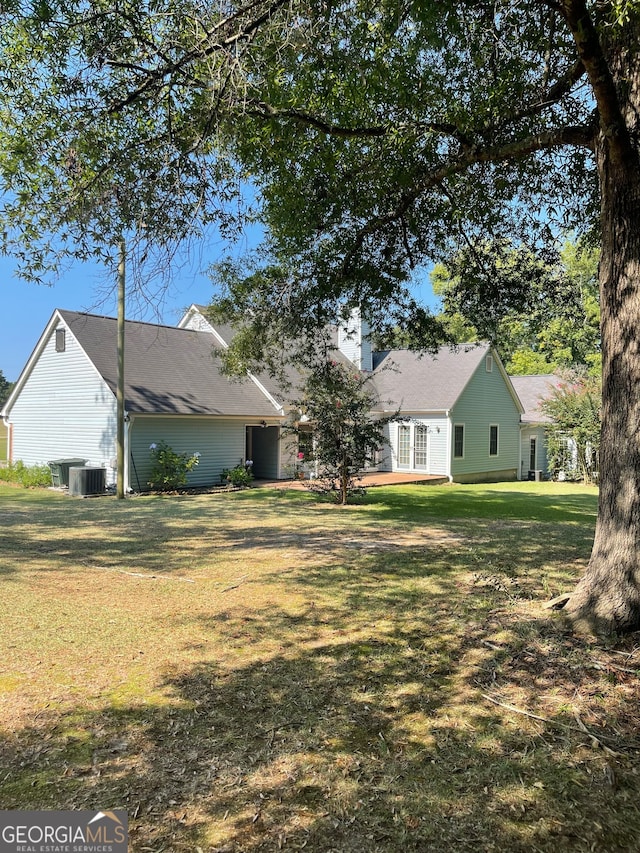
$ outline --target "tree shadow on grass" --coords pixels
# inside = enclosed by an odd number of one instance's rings
[[[339,636],[307,642],[303,633],[298,647],[225,669],[210,661],[166,675],[162,702],[43,714],[31,725],[2,737],[0,795],[3,808],[127,808],[131,827],[131,850],[255,852],[303,849],[317,853],[364,851],[513,851],[635,851],[640,824],[636,753],[613,757],[591,748],[589,737],[571,728],[571,714],[558,707],[547,725],[506,711],[482,698],[489,690],[503,697],[507,688],[525,688],[531,697],[558,684],[557,652],[568,639],[559,630],[531,623],[530,635],[548,644],[546,661],[530,648],[538,666],[526,669],[523,645],[509,670],[507,650],[485,647],[486,627],[469,625],[428,636],[413,625],[355,640]],[[287,627],[280,612],[264,613],[249,631],[276,636]],[[570,656],[565,656],[572,691],[595,687],[592,676],[583,666],[571,670]],[[637,697],[628,696],[627,705],[618,709],[618,723],[628,714]]]

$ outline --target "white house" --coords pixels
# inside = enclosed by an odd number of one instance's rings
[[[290,477],[293,448],[281,431],[289,415],[287,397],[269,377],[248,375],[242,382],[226,379],[214,351],[228,346],[233,330],[209,323],[199,306],[192,306],[177,327],[127,321],[125,329],[125,429],[126,487],[136,491],[145,489],[151,469],[150,445],[164,439],[178,452],[200,453],[200,463],[189,475],[190,486],[218,483],[222,470],[252,458],[256,478],[274,479]],[[434,357],[401,350],[372,353],[365,323],[354,323],[338,331],[339,350],[359,369],[369,372],[379,400],[378,414],[400,411],[404,419],[388,425],[387,447],[381,449],[379,466],[382,470],[433,473],[454,480],[494,480],[515,478],[520,470],[520,401],[495,351],[487,344],[442,348]],[[116,432],[116,319],[56,309],[1,412],[9,433],[9,459],[31,465],[65,457],[86,459],[88,464],[106,468],[108,484],[115,480]]]

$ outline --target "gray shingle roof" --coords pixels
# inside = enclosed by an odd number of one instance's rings
[[[214,342],[210,333],[130,321],[125,323],[125,389],[126,409],[132,413],[215,415],[249,415],[256,418],[280,414],[252,381],[231,381],[221,374],[219,360],[213,354]],[[117,321],[113,318],[67,311],[58,311],[114,395],[117,385]]]
[[[525,376],[510,376],[511,381],[525,410],[522,419],[522,423],[550,423],[553,419],[539,410],[540,401],[549,397],[553,388],[558,386],[560,379],[551,373]]]
[[[491,348],[487,343],[477,344],[461,344],[454,350],[442,346],[435,355],[417,353],[407,350],[394,350],[374,354],[374,380],[384,411],[390,411],[400,408],[405,412],[434,411],[447,411],[453,407],[475,371]]]

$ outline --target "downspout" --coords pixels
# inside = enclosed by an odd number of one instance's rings
[[[453,447],[452,443],[453,435],[453,428],[451,418],[451,410],[446,410],[445,414],[447,421],[448,432],[447,451],[447,462],[446,475],[450,483],[453,483],[452,466],[452,461]]]
[[[7,458],[6,460],[8,464],[11,464],[13,460],[13,426],[7,416],[3,416],[3,423],[7,431]]]
[[[523,447],[522,443],[523,431],[522,416],[520,416],[518,424],[518,452],[516,464],[517,478],[518,481],[522,481],[522,453]]]
[[[125,493],[131,493],[132,491],[130,480],[130,432],[133,421],[133,419],[125,410],[124,417],[124,487]]]

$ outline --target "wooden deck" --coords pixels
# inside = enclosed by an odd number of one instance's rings
[[[359,483],[365,488],[404,484],[420,484],[424,483],[439,484],[448,482],[448,478],[438,475],[423,475],[407,472],[372,472],[363,475]],[[258,487],[282,489],[304,489],[306,484],[310,481],[284,480],[256,480],[252,483],[252,487]]]

